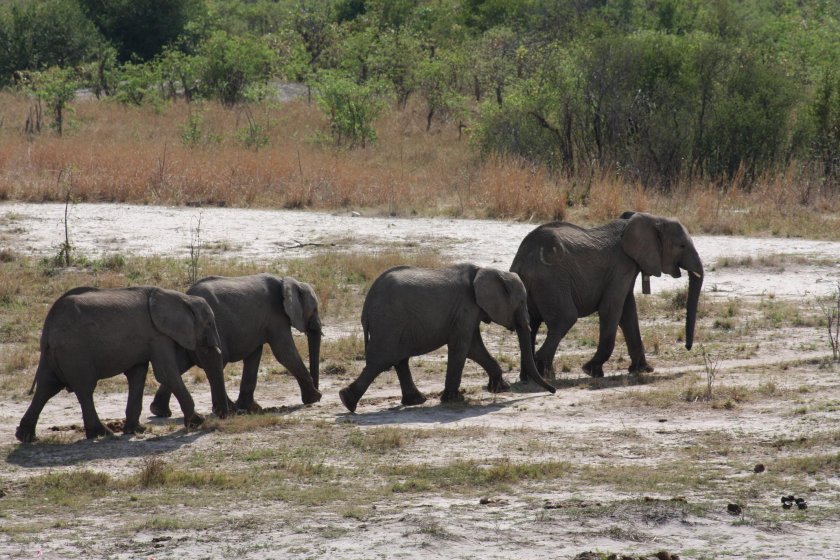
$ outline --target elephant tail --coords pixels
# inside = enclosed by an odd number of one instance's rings
[[[363,336],[365,353],[367,353],[368,344],[370,339],[370,335],[368,325],[366,320],[363,324]]]

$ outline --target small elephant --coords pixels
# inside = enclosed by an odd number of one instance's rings
[[[488,390],[495,393],[509,390],[510,386],[503,378],[500,366],[484,346],[479,327],[481,321],[492,321],[517,332],[521,351],[521,369],[547,390],[554,394],[555,388],[540,377],[534,364],[529,330],[525,288],[516,274],[468,264],[462,264],[440,269],[428,269],[400,266],[388,270],[375,280],[365,299],[361,319],[364,335],[366,365],[358,378],[339,393],[342,402],[352,413],[374,379],[383,371],[395,366],[402,393],[402,405],[421,405],[426,399],[414,384],[409,367],[409,358],[430,352],[444,345],[448,345],[448,358],[445,385],[441,398],[444,402],[462,399],[459,389],[465,360],[469,358],[476,362],[489,374]]]
[[[548,330],[546,340],[535,355],[538,370],[543,374],[550,370],[558,344],[579,318],[598,312],[600,324],[599,343],[594,357],[582,367],[585,372],[594,377],[603,377],[603,363],[609,359],[614,348],[617,328],[622,328],[631,360],[629,373],[652,372],[653,368],[647,362],[641,337],[633,289],[637,275],[660,276],[664,272],[679,279],[681,268],[690,272],[685,333],[685,347],[692,349],[698,302],[704,276],[702,262],[685,227],[676,220],[635,212],[625,212],[620,219],[598,227],[586,229],[564,222],[553,222],[540,226],[528,234],[521,243],[511,267],[521,278],[528,291],[528,307],[531,313],[532,345],[541,322],[545,322]]]
[[[187,290],[187,294],[203,298],[213,310],[219,335],[223,363],[243,361],[243,371],[237,403],[229,403],[230,408],[254,412],[262,410],[253,398],[264,344],[269,344],[275,358],[293,374],[299,385],[303,403],[310,404],[320,400],[321,394],[318,390],[320,343],[322,334],[317,298],[312,287],[290,277],[280,278],[266,273],[241,277],[208,277],[200,280]],[[160,386],[150,407],[151,412],[158,416],[167,417],[171,415],[169,404],[171,389],[166,385]],[[291,332],[291,327],[307,334],[310,370],[306,368],[296,347]],[[189,359],[180,364],[180,373],[185,372],[196,362],[195,353],[189,353]]]
[[[129,381],[124,433],[142,432],[139,422],[144,384],[150,361],[157,380],[172,387],[184,413],[186,427],[199,426],[204,419],[195,412],[193,400],[180,377],[178,369],[178,354],[185,349],[194,352],[207,373],[211,388],[214,408],[222,415],[226,414],[228,398],[225,392],[219,339],[212,309],[203,299],[170,290],[147,286],[117,289],[75,288],[62,295],[51,307],[44,322],[40,343],[40,359],[35,378],[35,394],[16,431],[17,439],[26,443],[34,440],[37,421],[45,404],[63,388],[75,393],[82,409],[86,437],[93,438],[111,433],[101,422],[94,407],[93,392],[99,380],[124,373]]]

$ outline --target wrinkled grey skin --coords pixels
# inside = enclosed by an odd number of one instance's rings
[[[209,277],[199,280],[186,293],[205,299],[213,310],[220,339],[223,364],[243,361],[243,372],[237,402],[228,404],[231,409],[253,412],[261,410],[254,397],[258,371],[264,344],[269,344],[275,358],[293,374],[298,382],[303,403],[310,404],[320,400],[321,394],[318,389],[321,324],[318,311],[318,300],[311,286],[289,277],[281,278],[266,273],[241,277]],[[161,385],[149,409],[154,415],[167,417],[171,415],[169,404],[171,391],[168,385]],[[296,347],[291,332],[291,326],[306,334],[308,341],[310,369],[306,368]],[[197,356],[192,352],[179,364],[179,371],[183,373],[196,363]]]
[[[139,419],[148,364],[152,363],[156,380],[172,387],[184,413],[186,427],[198,426],[204,419],[194,411],[194,403],[179,374],[177,355],[187,349],[197,353],[210,381],[214,405],[223,415],[227,408],[218,335],[212,311],[204,299],[154,287],[138,287],[119,289],[101,289],[82,287],[68,291],[53,304],[45,320],[40,343],[41,355],[35,378],[35,394],[15,433],[21,442],[33,442],[38,418],[47,401],[64,388],[76,394],[82,409],[86,437],[93,438],[111,433],[101,422],[94,407],[93,392],[99,380],[124,373],[128,380],[125,434],[143,431]]]
[[[373,283],[366,297],[361,317],[364,333],[366,365],[359,378],[338,393],[343,403],[352,413],[374,379],[382,372],[395,367],[402,391],[402,404],[407,405],[422,404],[426,399],[414,384],[409,367],[409,358],[430,352],[444,345],[448,345],[448,358],[445,385],[441,398],[444,402],[462,400],[459,390],[465,360],[469,358],[479,364],[489,375],[488,391],[495,392],[509,391],[510,386],[503,378],[501,368],[484,346],[479,327],[481,321],[497,323],[517,333],[520,345],[522,370],[547,390],[554,393],[555,389],[538,375],[534,362],[529,331],[525,289],[516,274],[467,264],[462,264],[440,269],[425,269],[405,266],[395,267],[385,272]]]
[[[635,373],[654,371],[647,362],[641,338],[633,289],[638,273],[659,277],[663,272],[679,279],[681,268],[689,272],[686,325],[686,348],[692,348],[698,302],[703,280],[702,262],[686,229],[678,221],[642,213],[625,212],[620,219],[588,230],[565,222],[555,222],[542,225],[527,235],[522,242],[510,269],[518,274],[527,288],[533,343],[541,323],[545,321],[548,331],[546,340],[534,356],[538,369],[543,375],[550,370],[558,344],[578,318],[598,312],[600,323],[599,345],[593,358],[582,367],[585,372],[594,377],[603,377],[603,363],[608,360],[614,348],[617,328],[622,328],[631,360],[628,372]]]

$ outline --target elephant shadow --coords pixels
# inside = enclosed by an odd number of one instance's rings
[[[26,468],[35,468],[69,466],[100,460],[138,458],[171,452],[190,444],[209,433],[205,430],[197,430],[187,431],[182,428],[174,432],[159,436],[140,438],[132,436],[120,435],[92,440],[83,439],[68,443],[45,442],[30,444],[21,444],[14,448],[6,457],[7,463]],[[165,422],[150,420],[149,425],[160,425]]]
[[[345,413],[337,414],[336,418],[338,422],[346,421],[357,425],[374,426],[393,424],[448,424],[493,413],[518,404],[545,396],[550,396],[541,389],[539,395],[522,396],[489,402],[476,403],[468,401],[461,403],[440,403],[430,406],[406,406],[400,405],[383,410],[368,412]]]
[[[577,377],[567,377],[557,378],[550,381],[558,390],[572,388],[585,388],[589,390],[598,390],[634,386],[643,386],[663,381],[680,379],[687,373],[679,370],[679,372],[657,374],[653,373],[643,374],[633,374],[625,373],[614,375],[606,375],[602,377],[591,377],[584,374]],[[539,389],[533,383],[525,384],[518,382],[512,385],[512,391],[535,391]]]

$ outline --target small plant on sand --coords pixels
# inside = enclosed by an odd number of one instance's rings
[[[713,385],[718,372],[719,364],[719,360],[714,358],[706,352],[705,347],[701,345],[701,351],[704,363],[704,367],[706,375],[706,393],[705,398],[710,401],[713,397]]]
[[[190,254],[188,262],[188,278],[190,286],[198,280],[201,249],[202,245],[201,236],[201,228],[202,214],[199,212],[195,227],[190,227],[190,237],[189,250]]]
[[[840,282],[838,282],[833,293],[825,298],[818,301],[822,312],[826,319],[829,344],[832,351],[832,358],[834,362],[840,362]]]

